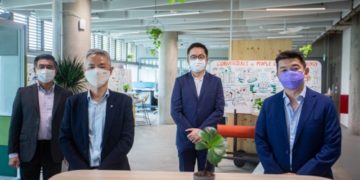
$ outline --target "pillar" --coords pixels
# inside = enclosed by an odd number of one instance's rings
[[[90,48],[91,38],[90,34],[91,30],[91,0],[75,0],[77,1],[68,2],[63,4],[63,56],[72,58],[74,57],[81,58],[78,60],[82,60],[85,57],[86,53]],[[84,22],[84,28],[82,31],[79,27],[79,23],[80,21]]]
[[[177,63],[178,49],[177,45],[178,37],[178,32],[163,32],[161,39],[161,44],[159,56],[159,79],[158,83],[159,93],[158,99],[159,113],[159,120],[160,124],[173,124],[174,122],[170,114],[171,110],[170,106],[171,101],[171,97],[174,84],[177,74]]]
[[[360,50],[359,52],[360,46],[360,13],[359,13],[353,17],[351,21],[351,53],[350,58],[351,60],[350,65],[351,63],[350,74],[350,80],[349,103],[349,115],[351,132],[355,135],[360,135],[360,110],[359,112],[360,106],[360,62]]]
[[[62,12],[63,10],[62,1],[57,0],[53,0],[52,9],[52,13],[53,31],[53,39],[52,50],[52,54],[57,60],[59,57],[62,58]]]

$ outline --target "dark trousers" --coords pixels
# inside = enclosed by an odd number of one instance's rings
[[[36,151],[32,160],[28,162],[20,162],[20,171],[21,179],[24,180],[39,180],[41,169],[43,176],[43,180],[47,180],[48,179],[54,175],[61,172],[61,162],[54,162],[51,155],[51,146],[50,141],[46,140],[41,140],[37,142],[37,146]]]
[[[197,163],[198,171],[203,171],[205,168],[205,161],[206,163],[206,170],[209,171],[214,171],[214,167],[208,162],[206,162],[207,152],[206,150],[197,151],[194,147],[193,149],[178,150],[179,163],[179,167],[180,171],[194,172],[196,160],[197,160]]]

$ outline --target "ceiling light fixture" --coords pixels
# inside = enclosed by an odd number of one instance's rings
[[[266,8],[266,11],[313,11],[326,10],[326,8],[324,7],[318,7],[316,8]]]
[[[301,35],[293,35],[291,36],[270,36],[266,38],[269,39],[279,39],[294,38],[302,38],[305,36]]]
[[[167,17],[178,16],[189,15],[193,15],[200,14],[200,12],[198,11],[194,11],[196,12],[191,12],[177,13],[163,14],[156,14],[152,17]]]

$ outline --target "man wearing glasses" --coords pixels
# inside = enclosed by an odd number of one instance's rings
[[[45,180],[58,173],[61,172],[61,164],[63,156],[60,150],[58,137],[60,125],[63,115],[66,100],[72,93],[62,88],[54,83],[54,78],[57,71],[57,64],[53,56],[45,54],[36,57],[34,61],[34,70],[36,74],[37,82],[27,87],[19,88],[13,104],[13,108],[11,120],[9,139],[9,165],[15,168],[20,166],[21,179],[25,180],[30,179],[39,179],[41,168],[43,175],[43,179]]]
[[[215,127],[223,116],[225,104],[221,79],[205,71],[208,60],[208,51],[205,45],[198,43],[194,43],[187,49],[187,61],[191,71],[177,78],[173,90],[171,102],[171,115],[177,125],[176,143],[178,151],[179,163],[179,167],[180,171],[194,171],[195,162],[197,161],[198,171],[204,171],[207,154],[207,150],[197,151],[195,148],[195,144],[201,140],[198,134],[199,130],[209,126]],[[208,162],[207,170],[211,171],[215,170]]]

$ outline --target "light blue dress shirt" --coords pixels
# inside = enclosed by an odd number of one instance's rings
[[[285,105],[285,109],[287,129],[289,139],[290,149],[290,169],[292,169],[292,155],[293,147],[297,130],[298,125],[305,96],[306,92],[306,87],[304,87],[304,89],[302,91],[296,98],[298,106],[296,109],[293,109],[291,105],[290,100],[284,90],[283,96]]]
[[[89,128],[89,138],[90,142],[89,146],[90,158],[90,166],[92,167],[96,167],[100,166],[102,146],[101,148],[104,127],[106,115],[106,108],[107,100],[109,96],[109,91],[108,89],[102,98],[99,102],[94,101],[91,97],[90,92],[89,90],[87,95],[88,101],[88,106]]]

